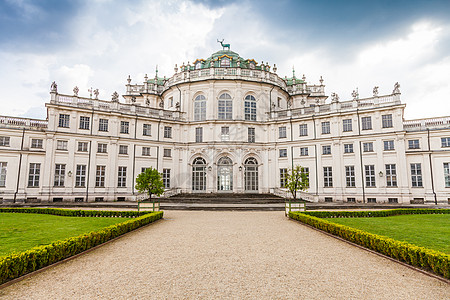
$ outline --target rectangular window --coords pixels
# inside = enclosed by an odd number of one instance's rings
[[[346,132],[351,132],[352,130],[352,119],[344,119],[343,122],[343,131]]]
[[[78,152],[87,152],[88,150],[88,142],[78,142]]]
[[[251,143],[255,143],[255,128],[248,128],[248,142]]]
[[[10,137],[0,137],[0,146],[9,147],[10,145]]]
[[[143,136],[151,136],[151,124],[143,124]]]
[[[68,141],[61,140],[57,140],[57,148],[55,149],[60,150],[68,150]]]
[[[365,171],[366,187],[375,187],[375,166],[373,165],[365,165]]]
[[[284,158],[287,157],[287,149],[279,149],[279,156],[280,158]]]
[[[422,177],[421,164],[419,163],[413,163],[410,165],[411,171],[412,188],[413,187],[421,187],[423,186]]]
[[[330,134],[330,122],[323,122],[321,123],[322,127],[322,134]]]
[[[126,177],[127,167],[123,166],[119,166],[118,169],[118,187],[126,187]]]
[[[416,140],[408,140],[408,149],[420,149],[420,144],[418,139],[414,139]]]
[[[163,157],[171,157],[171,149],[163,149]]]
[[[396,169],[396,165],[394,164],[387,164],[385,165],[386,171],[386,185],[389,187],[396,187],[397,185]]]
[[[355,203],[356,202],[356,198],[349,197],[348,199],[347,197],[347,202],[350,202]]]
[[[170,169],[163,169],[162,178],[164,186],[165,189],[169,189],[170,187]]]
[[[80,124],[79,129],[82,129],[89,130],[90,126],[90,117],[80,116]]]
[[[392,140],[387,140],[389,141],[384,141],[384,149],[385,151],[394,150],[394,141]]]
[[[323,155],[330,155],[331,153],[331,145],[325,145],[323,146],[322,147],[323,151]]]
[[[7,166],[7,162],[0,162],[0,187],[5,187],[6,185]]]
[[[286,136],[287,138],[286,127],[279,127],[279,138],[286,138]]]
[[[310,186],[309,181],[309,176],[310,172],[309,171],[309,167],[303,167],[302,173],[306,174],[307,180],[308,178],[308,183],[307,187],[308,187]]]
[[[85,187],[86,181],[86,165],[77,165],[76,170],[75,187]]]
[[[128,146],[126,145],[119,145],[119,154],[122,154],[127,155],[128,153]]]
[[[197,127],[199,128],[195,128],[195,140],[198,144],[199,143],[203,142],[203,128],[201,127]]]
[[[106,132],[108,132],[108,119],[99,119],[99,131]]]
[[[441,138],[441,146],[444,147],[450,147],[450,137],[444,137],[446,138]]]
[[[69,128],[69,125],[70,115],[64,114],[60,114],[59,117],[59,127],[68,128]]]
[[[353,144],[344,144],[344,153],[352,153],[354,152],[353,148]]]
[[[31,148],[42,149],[43,147],[43,140],[41,139],[32,139],[31,144]]]
[[[333,187],[332,176],[332,167],[323,167],[324,173],[324,187]]]
[[[62,187],[64,186],[65,174],[65,169],[66,165],[64,164],[56,164],[55,167],[54,186],[57,187]]]
[[[307,156],[309,155],[308,151],[308,147],[301,147],[300,150],[300,156]]]
[[[282,168],[278,169],[280,170],[280,186],[281,188],[285,188],[286,186],[287,172],[287,168]]]
[[[367,203],[376,203],[376,198],[367,198]],[[391,199],[393,198],[388,198]]]
[[[299,128],[300,136],[307,136],[308,134],[307,124],[302,124],[298,126],[300,127]]]
[[[221,140],[224,141],[228,141],[229,139],[229,134],[230,132],[229,127],[221,127]]]
[[[450,187],[450,164],[448,163],[444,163],[444,173],[445,187]],[[6,174],[6,171],[5,172]]]
[[[375,151],[373,149],[373,143],[371,142],[366,142],[368,143],[363,143],[363,152],[371,152]]]
[[[388,198],[388,203],[398,203],[398,198]],[[376,202],[375,200],[374,202]]]
[[[128,134],[129,132],[129,122],[127,121],[121,121],[120,129],[120,133],[124,134]]]
[[[106,167],[107,166],[105,166],[100,165],[96,167],[96,187],[105,187],[105,177],[106,171],[105,173]]]
[[[168,126],[164,126],[164,138],[172,138],[172,127]]]
[[[355,171],[354,166],[345,166],[346,178],[346,187],[355,187],[356,182],[355,177]]]
[[[389,115],[382,115],[382,128],[389,128],[393,127],[392,114],[387,114]]]
[[[149,147],[142,147],[142,156],[150,156],[151,152],[151,148]]]
[[[372,124],[371,117],[362,117],[361,120],[362,126],[362,130],[371,130],[372,128]]]
[[[98,147],[97,152],[100,153],[107,153],[107,144],[103,143],[98,143]]]
[[[39,187],[40,171],[40,163],[30,163],[29,171],[28,186],[29,187]]]

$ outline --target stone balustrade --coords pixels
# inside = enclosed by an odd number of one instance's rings
[[[31,129],[46,129],[48,126],[48,121],[46,120],[31,119],[27,118],[12,117],[4,116],[0,116],[0,127],[19,127],[23,128],[23,127]]]
[[[435,129],[450,128],[450,117],[442,117],[438,118],[429,118],[410,120],[405,120],[403,123],[404,129],[407,131],[420,131],[430,129]]]

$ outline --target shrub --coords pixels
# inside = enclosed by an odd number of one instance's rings
[[[391,210],[365,211],[315,211],[303,212],[304,214],[320,218],[337,218],[342,217],[346,218],[353,217],[383,217],[399,215],[429,214],[450,214],[450,209],[393,209]]]
[[[0,212],[9,213],[24,213],[47,214],[63,216],[84,217],[119,217],[132,218],[141,216],[146,214],[149,212],[141,211],[142,212],[134,211],[109,211],[87,210],[71,210],[67,209],[45,208],[0,208]]]

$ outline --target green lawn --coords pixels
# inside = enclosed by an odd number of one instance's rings
[[[77,217],[69,217],[41,214],[19,213],[0,213],[0,256],[6,255],[15,252],[24,251],[36,246],[48,244],[54,241],[64,239],[100,229],[116,223],[124,222],[125,218],[117,218]]]
[[[424,215],[404,215],[385,217],[359,218],[343,218],[327,219],[329,221],[345,225],[379,235],[387,236],[399,241],[404,241],[415,245],[420,246],[450,254],[450,214],[446,214]]]

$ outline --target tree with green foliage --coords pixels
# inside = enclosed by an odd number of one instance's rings
[[[152,194],[159,196],[164,193],[164,186],[162,178],[160,173],[153,167],[148,168],[137,176],[135,188],[141,193],[148,193],[150,201]]]
[[[296,199],[298,190],[299,191],[305,191],[309,186],[309,182],[308,175],[304,168],[299,165],[298,165],[293,168],[294,169],[289,170],[286,176],[286,183],[285,187],[289,190],[293,197],[293,199]]]

